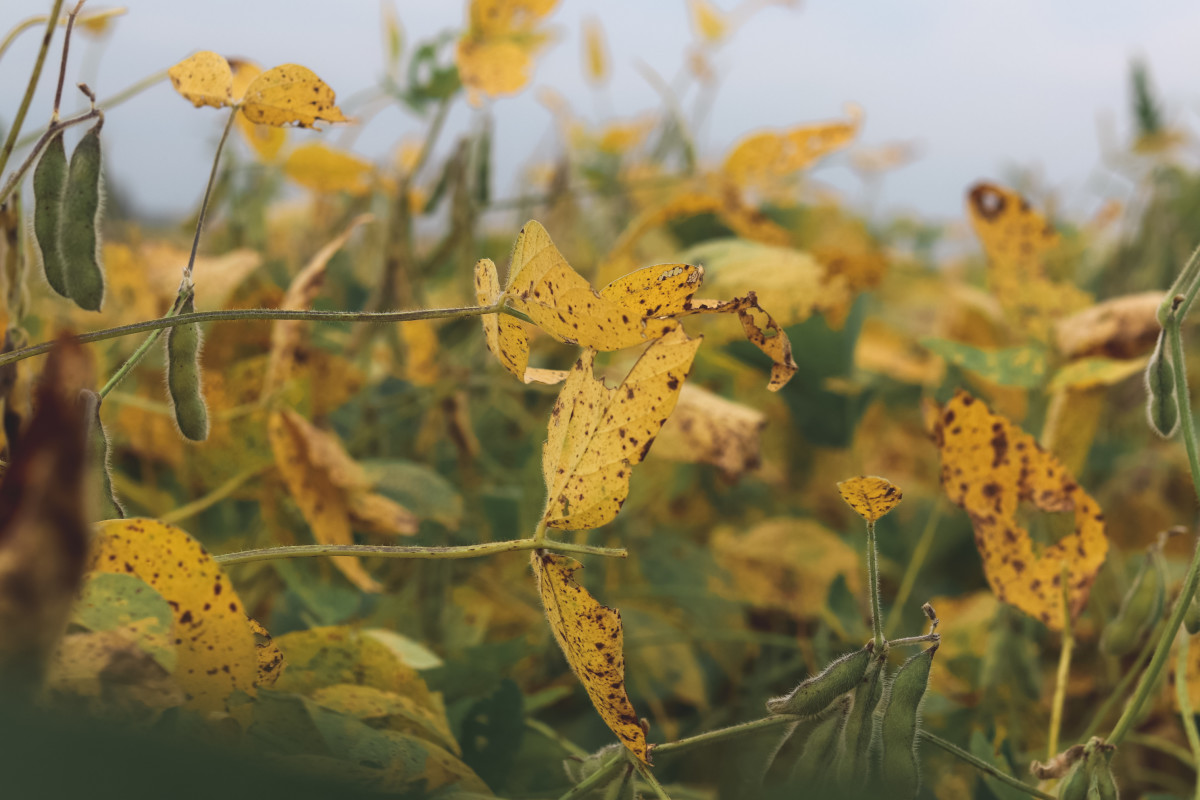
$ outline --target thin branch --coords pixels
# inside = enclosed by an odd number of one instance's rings
[[[64,0],[54,0],[54,4],[50,13],[47,25],[33,70],[20,105],[0,154],[0,176],[4,172],[19,135],[38,84]],[[0,205],[4,202],[6,195],[0,196]]]
[[[503,307],[496,305],[435,309],[421,309],[405,311],[369,312],[270,309],[221,310],[177,315],[81,334],[76,337],[78,342],[87,343],[105,340],[193,323],[260,320],[300,320],[312,322],[361,322],[378,324],[431,319],[454,319],[474,317],[501,312]],[[49,341],[0,354],[0,366],[48,353],[56,343]]]
[[[594,789],[602,785],[619,770],[628,766],[626,760],[625,751],[622,749],[614,752],[613,756],[593,773],[559,798],[559,800],[579,800],[587,795]]]
[[[60,68],[52,111],[51,122],[58,122],[62,93],[68,61],[69,45],[76,18],[86,0],[80,0],[69,14],[64,38]]]
[[[1042,800],[1056,800],[1055,796],[1042,791],[1011,776],[989,763],[960,748],[956,745],[922,729],[918,734],[921,738],[994,778],[1011,787]]]
[[[1059,738],[1067,685],[1074,646],[1074,639],[1069,596],[1070,588],[1068,563],[1063,561],[1061,570],[1062,608],[1064,623],[1059,661],[1056,677],[1055,691],[1053,696],[1048,741],[1048,760],[1052,760],[1059,753]]]
[[[460,546],[406,546],[342,545],[320,544],[264,548],[214,556],[215,560],[224,565],[240,564],[271,560],[308,557],[355,556],[411,559],[466,559],[493,555],[501,553],[543,549],[559,552],[625,558],[628,552],[623,548],[603,548],[544,539],[539,541],[531,538]]]
[[[96,107],[77,116],[51,124],[43,134],[38,138],[34,147],[16,171],[11,174],[0,193],[0,204],[4,203],[16,188],[25,174],[33,165],[44,148],[57,133],[71,126],[93,119],[102,118],[102,112]]]

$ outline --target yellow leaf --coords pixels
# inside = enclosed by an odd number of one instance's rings
[[[268,421],[268,433],[275,462],[294,500],[300,508],[316,540],[322,544],[353,545],[349,500],[344,486],[356,478],[351,465],[357,467],[332,439],[330,435],[320,431],[294,412],[284,410],[272,412]],[[332,559],[333,564],[363,592],[376,593],[384,588],[368,574],[357,557],[343,556]]]
[[[861,110],[854,106],[849,106],[847,120],[843,121],[801,126],[780,132],[768,131],[752,134],[739,141],[729,152],[721,169],[722,175],[733,184],[741,187],[766,183],[810,166],[821,158],[848,145],[857,134],[861,121]]]
[[[405,348],[404,378],[416,386],[429,387],[434,385],[440,377],[437,328],[431,320],[414,320],[399,325],[399,332]]]
[[[233,101],[233,77],[230,65],[225,58],[211,51],[201,51],[171,67],[168,71],[168,75],[177,92],[191,102],[195,107],[208,106],[219,108],[231,105]]]
[[[1008,420],[990,412],[983,403],[960,390],[944,408],[934,424],[933,435],[941,453],[943,486],[949,499],[967,511],[972,521],[986,576],[998,598],[1041,620],[1054,631],[1063,629],[1061,571],[1064,562],[1068,565],[1070,610],[1074,617],[1083,609],[1092,583],[1106,556],[1108,546],[1103,515],[1095,502],[1077,483],[1054,456],[1042,449],[1035,440]],[[1028,531],[1017,522],[1020,502],[1031,502],[1044,512],[1074,512],[1074,531],[1036,554]]]
[[[286,130],[268,125],[260,125],[251,121],[243,114],[237,114],[234,124],[260,160],[267,162],[274,161],[286,143],[288,135]],[[246,90],[262,72],[261,66],[245,59],[231,58],[229,62],[233,72],[233,100],[239,103],[243,98]]]
[[[715,43],[724,38],[728,32],[729,22],[725,14],[707,0],[687,0],[693,26],[702,39],[709,43]]]
[[[254,636],[257,658],[257,671],[256,686],[268,688],[273,687],[286,666],[283,655],[264,626],[252,618],[248,618],[249,625]]]
[[[727,301],[698,300],[693,302],[690,313],[736,313],[748,340],[772,359],[771,376],[767,387],[769,391],[778,391],[786,385],[799,368],[793,357],[790,342],[785,331],[758,303],[755,292],[749,292],[746,296]]]
[[[335,104],[335,92],[308,68],[295,64],[285,64],[271,69],[258,75],[247,88],[241,103],[242,112],[251,122],[275,126],[282,126],[294,123],[301,127],[311,127],[319,120],[336,123],[349,121]]]
[[[1046,388],[1050,393],[1066,389],[1085,390],[1115,385],[1135,375],[1144,373],[1150,355],[1140,357],[1120,360],[1105,358],[1083,358],[1070,362],[1057,371]]]
[[[873,523],[885,515],[901,501],[903,495],[899,488],[885,479],[872,476],[861,476],[837,483],[838,489],[843,499],[853,510],[867,521]]]
[[[505,295],[515,309],[526,314],[543,330],[560,341],[605,351],[631,347],[662,336],[677,326],[675,321],[643,317],[638,309],[626,306],[596,292],[588,282],[572,268],[555,246],[543,226],[531,220],[522,229],[514,245]],[[691,278],[691,273],[678,273],[677,277]]]
[[[704,279],[704,267],[681,263],[650,266],[637,270],[611,282],[599,291],[600,296],[635,311],[644,318],[670,316],[685,313],[690,307],[690,301]]]
[[[558,0],[471,0],[468,10],[468,28],[457,44],[455,56],[460,78],[475,104],[479,93],[491,96],[509,95],[520,91],[529,81],[533,57],[549,38],[537,27],[556,4]]]
[[[605,722],[625,747],[643,763],[650,763],[645,732],[625,690],[623,631],[619,612],[598,603],[573,577],[581,565],[573,559],[543,551],[533,551],[531,560],[539,592],[551,629],[567,660]]]
[[[1157,311],[1165,296],[1163,291],[1150,291],[1111,298],[1058,321],[1055,326],[1055,340],[1059,350],[1067,358],[1077,358],[1083,356],[1103,356],[1115,359],[1125,359],[1147,354],[1154,349],[1161,327],[1157,317]]]
[[[802,619],[819,618],[826,603],[830,587],[838,576],[842,576],[851,592],[857,594],[861,584],[861,572],[858,551],[815,520],[807,519],[777,518],[763,521],[744,531],[725,526],[715,530],[711,545],[718,564],[729,574],[729,586],[734,596],[758,608],[778,610]]]
[[[100,522],[92,547],[89,571],[136,575],[157,591],[170,605],[174,614],[177,661],[174,679],[188,697],[187,707],[201,711],[224,711],[226,698],[235,690],[253,694],[258,666],[254,636],[239,597],[224,572],[199,543],[181,529],[152,519],[137,518]]]
[[[736,478],[758,467],[761,461],[759,436],[767,422],[765,415],[756,409],[728,400],[701,388],[686,384],[682,389],[676,408],[661,430],[653,450],[655,457],[690,463],[706,463],[716,465],[728,478]]]
[[[366,531],[383,535],[415,535],[419,529],[419,520],[415,514],[400,504],[381,494],[360,491],[349,494],[349,512],[354,523],[360,528]]]
[[[112,30],[114,19],[129,12],[125,7],[99,9],[78,15],[75,23],[76,29],[96,37],[106,36]],[[66,24],[66,18],[60,19],[60,25]]]
[[[631,467],[644,459],[664,421],[671,415],[701,339],[690,339],[680,327],[649,346],[618,388],[610,389],[592,375],[595,351],[586,351],[570,372],[552,412],[547,439],[543,449],[543,473],[549,495],[544,516],[549,526],[574,530],[600,527],[615,518],[628,493]]]
[[[1048,338],[1055,323],[1064,317],[1090,304],[1091,296],[1071,284],[1050,280],[1045,271],[1045,257],[1059,246],[1059,236],[1040,214],[1015,192],[993,184],[979,183],[972,187],[968,196],[968,210],[972,225],[987,254],[989,265],[988,284],[1010,318],[1021,331],[1043,340]]]
[[[344,231],[319,250],[291,282],[280,307],[287,310],[304,310],[310,308],[324,281],[326,267],[331,259],[344,245],[357,227],[374,219],[370,214],[362,214],[352,220]],[[305,327],[304,321],[282,320],[274,323],[271,334],[271,348],[262,397],[266,397],[284,385],[293,375],[297,353],[303,342]]]
[[[610,60],[603,29],[598,19],[590,16],[584,20],[582,28],[584,61],[584,72],[589,81],[597,85],[604,83],[609,75],[610,69],[609,64]]]
[[[500,361],[503,366],[518,378],[525,380],[529,354],[528,338],[519,321],[504,313],[481,315],[487,349]],[[496,266],[490,259],[480,259],[475,266],[475,287],[477,304],[481,306],[494,306],[501,296]]]
[[[320,193],[346,192],[360,197],[371,189],[367,179],[374,166],[368,161],[350,153],[332,148],[320,142],[310,142],[295,148],[284,161],[283,170],[289,178],[304,187]]]

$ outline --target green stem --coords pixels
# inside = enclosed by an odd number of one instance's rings
[[[525,726],[553,742],[571,755],[581,759],[585,759],[591,754],[573,742],[567,739],[550,726],[534,718],[525,717]]]
[[[909,597],[934,541],[939,521],[944,510],[944,503],[940,495],[929,517],[911,557],[908,562],[905,573],[895,597],[885,628],[885,636],[894,633],[902,618],[902,610]]]
[[[636,766],[639,773],[642,778],[651,788],[659,800],[671,800],[670,796],[658,781],[648,766],[638,761]]]
[[[1128,733],[1153,690],[1167,659],[1172,641],[1182,622],[1200,580],[1200,543],[1198,543],[1172,612],[1161,634],[1150,662],[1143,673],[1133,696],[1107,739],[1108,744],[1118,745]],[[1171,351],[1172,366],[1175,379],[1175,388],[1181,423],[1181,434],[1188,457],[1193,487],[1200,498],[1200,452],[1198,452],[1189,392],[1185,373],[1181,328],[1183,323],[1177,307],[1170,314],[1165,328]]]
[[[214,157],[198,216],[188,263],[184,271],[184,283],[188,282],[191,275],[197,253],[199,241],[205,220],[213,188],[216,182],[221,155],[234,121],[240,108],[235,105],[231,110],[219,141]]]
[[[83,344],[194,323],[259,320],[301,320],[313,322],[351,322],[388,323],[430,319],[454,319],[474,317],[501,312],[500,306],[475,306],[470,307],[381,312],[320,311],[308,310],[258,309],[223,310],[182,314],[81,334],[75,339]],[[39,344],[0,354],[0,366],[47,353],[54,347],[55,342],[44,342]]]
[[[123,363],[98,392],[101,399],[105,398],[141,360],[164,331],[160,329],[155,331],[141,343],[131,356]],[[178,300],[162,319],[168,319],[176,316],[179,306]]]
[[[467,559],[503,553],[542,549],[561,552],[625,558],[628,552],[623,548],[603,548],[544,539],[539,541],[531,538],[460,546],[393,546],[320,544],[264,548],[213,556],[215,560],[224,565],[240,564],[280,559],[314,557],[351,556],[416,559]]]
[[[1197,728],[1187,680],[1190,645],[1190,636],[1185,628],[1178,631],[1179,641],[1177,647],[1176,678],[1176,696],[1186,737],[1190,748],[1190,759],[1185,759],[1197,773],[1194,795],[1195,799],[1200,800],[1200,733]]]
[[[755,720],[707,732],[673,742],[657,745],[651,749],[654,756],[684,752],[702,746],[728,739],[761,732],[795,723],[796,717],[784,715],[772,715]]]
[[[878,582],[878,573],[875,525],[873,521],[867,521],[867,540],[868,578],[872,612],[872,624],[874,644],[876,652],[882,652],[886,644],[886,640],[884,636],[880,594]]]
[[[1062,565],[1060,585],[1062,589],[1062,611],[1064,623],[1059,662],[1056,677],[1055,692],[1053,696],[1048,741],[1048,760],[1052,760],[1058,753],[1058,745],[1067,685],[1074,644],[1074,640],[1069,598],[1070,587],[1068,562],[1064,561]]]
[[[969,752],[925,730],[919,730],[919,736],[923,739],[1003,783],[1013,788],[1042,800],[1056,800],[1055,796],[1024,783],[1002,771],[993,765],[975,756]]]
[[[46,28],[34,67],[19,108],[0,154],[0,176],[4,172],[19,135],[33,97],[35,93],[64,0],[54,0],[54,4],[50,13]],[[4,203],[4,198],[0,196],[0,203]]]
[[[610,759],[593,773],[559,798],[559,800],[578,800],[584,797],[594,789],[602,785],[612,776],[622,768],[627,766],[625,752],[623,748],[614,753]]]

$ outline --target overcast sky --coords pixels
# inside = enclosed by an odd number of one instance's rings
[[[1036,168],[1046,183],[1061,189],[1069,207],[1085,214],[1095,203],[1099,119],[1108,117],[1123,135],[1129,125],[1127,76],[1130,57],[1145,57],[1171,121],[1189,127],[1200,104],[1196,42],[1200,36],[1200,4],[1178,0],[1123,3],[1076,0],[1002,0],[871,2],[808,0],[798,9],[769,8],[756,15],[720,50],[716,63],[722,83],[708,123],[699,136],[702,153],[713,160],[741,135],[754,129],[837,118],[847,102],[857,102],[867,112],[861,140],[866,146],[900,140],[918,143],[920,159],[888,177],[880,201],[883,208],[912,210],[942,218],[960,217],[964,188],[978,178],[1003,176],[1013,166]],[[340,101],[373,84],[383,68],[379,4],[374,0],[205,0],[201,2],[126,0],[130,13],[118,21],[92,82],[103,98],[201,48],[250,58],[267,66],[294,61],[308,66],[338,91]],[[560,38],[540,57],[533,85],[554,87],[586,115],[605,105],[620,117],[660,107],[659,97],[635,65],[640,61],[670,80],[694,38],[684,0],[565,0],[551,18]],[[164,83],[113,111],[106,122],[108,168],[140,211],[170,214],[192,207],[203,189],[220,123],[218,111],[193,108]],[[497,187],[505,194],[514,193],[516,172],[535,147],[546,144],[552,117],[530,91],[495,102]],[[604,99],[597,100],[581,75],[579,21],[589,15],[599,18],[607,34],[614,71]],[[410,44],[462,24],[465,1],[395,0]],[[10,120],[24,88],[39,36],[30,31],[0,61],[0,119]],[[418,134],[423,123],[396,110],[373,119],[354,147],[365,156],[382,159],[401,138]],[[0,29],[50,7],[48,0],[2,0]],[[57,60],[56,49],[30,114],[31,124],[48,120]],[[817,175],[855,198],[859,182],[847,168],[834,162]],[[465,128],[475,112],[460,102],[449,120],[450,130]],[[73,52],[71,74],[97,55],[85,44]]]

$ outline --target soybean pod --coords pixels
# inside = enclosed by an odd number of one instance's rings
[[[102,191],[100,128],[99,123],[85,134],[72,153],[64,195],[59,240],[64,266],[66,294],[85,310],[100,311],[104,296],[104,277],[100,259],[101,248],[99,226],[102,209]]]
[[[201,343],[201,334],[197,322],[171,328],[167,335],[167,384],[177,423],[183,435],[192,441],[202,441],[207,438],[208,428],[207,411],[203,395],[199,359]],[[180,314],[194,313],[194,294],[189,290],[180,307]]]
[[[1100,641],[1101,651],[1113,656],[1122,656],[1132,652],[1161,616],[1165,600],[1166,569],[1161,542],[1156,542],[1147,549],[1141,565],[1132,585],[1124,597],[1116,618],[1106,626]]]
[[[884,665],[886,654],[872,659],[865,676],[854,691],[852,707],[845,726],[844,746],[838,755],[835,769],[839,786],[848,791],[862,788],[868,780],[873,760],[873,752],[876,748],[877,730],[875,712],[882,697],[884,688]]]
[[[34,204],[33,227],[38,252],[46,279],[53,290],[64,297],[69,297],[66,281],[66,269],[60,243],[61,222],[68,175],[68,166],[61,131],[52,137],[42,154],[34,171],[33,180]]]
[[[895,798],[914,798],[920,787],[920,770],[916,747],[920,709],[928,684],[930,670],[938,645],[934,645],[911,657],[898,669],[887,690],[888,698],[880,725],[880,743],[882,750],[880,762],[880,777]]]
[[[1175,391],[1175,380],[1172,362],[1166,352],[1165,343],[1165,331],[1159,333],[1158,342],[1145,371],[1145,382],[1147,393],[1147,416],[1150,427],[1163,438],[1172,438],[1179,423],[1179,411]]]
[[[840,696],[854,689],[864,677],[874,649],[869,645],[861,649],[848,654],[830,663],[825,670],[801,683],[788,695],[767,701],[767,710],[774,714],[783,714],[807,717],[815,715],[826,709]]]
[[[94,491],[99,520],[125,518],[125,512],[115,493],[111,477],[109,440],[101,421],[100,412],[102,400],[97,392],[86,389],[80,391],[79,404],[83,413],[88,422],[88,456],[91,463],[89,467],[93,475]]]

